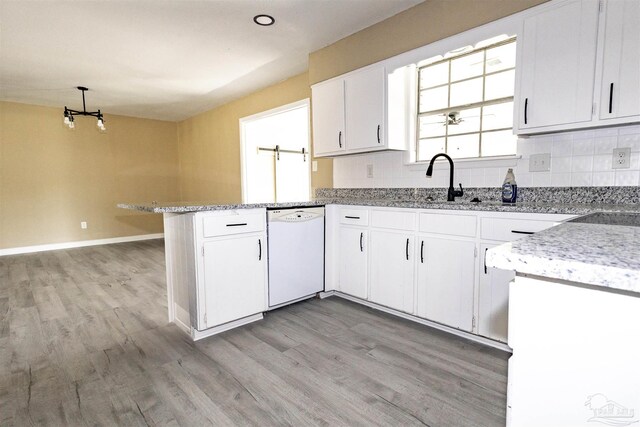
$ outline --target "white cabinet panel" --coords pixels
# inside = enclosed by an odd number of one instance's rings
[[[486,337],[507,343],[509,283],[514,279],[515,275],[513,271],[500,270],[492,268],[487,268],[484,262],[484,257],[488,249],[497,245],[482,244],[480,253],[482,254],[478,296],[478,334]]]
[[[346,149],[344,93],[344,81],[341,79],[337,79],[312,87],[313,144],[314,156],[318,157],[330,153],[337,153]]]
[[[345,112],[348,150],[379,149],[385,147],[384,134],[385,84],[386,76],[384,66],[364,69],[345,78]]]
[[[606,13],[603,52],[603,63],[600,110],[600,119],[608,119],[633,116],[640,116],[640,0],[615,0],[606,3]]]
[[[386,210],[377,210],[373,209],[371,213],[371,223],[372,227],[385,228],[398,230],[415,231],[416,227],[416,221],[417,213],[411,210],[396,211]]]
[[[370,294],[370,301],[408,313],[414,313],[414,239],[412,234],[387,232],[372,230],[371,235]]]
[[[475,237],[476,233],[477,215],[451,215],[439,213],[421,213],[419,219],[419,232],[430,233],[468,237]]]
[[[521,40],[521,63],[516,67],[520,75],[519,106],[516,117],[520,130],[591,121],[597,49],[596,49],[599,6],[599,1],[588,1],[574,0],[562,4],[525,19],[523,36]]]
[[[225,215],[202,215],[203,227],[203,234],[204,238],[228,235],[263,231],[265,226],[264,213],[249,214],[243,213],[236,215],[231,214]]]
[[[339,232],[338,262],[339,266],[339,291],[363,299],[367,299],[367,285],[368,281],[367,270],[367,255],[368,233],[367,229],[344,227],[340,227]]]
[[[212,327],[258,313],[266,310],[266,276],[265,272],[266,252],[266,243],[264,234],[251,236],[224,238],[208,241],[203,244],[204,252],[204,305],[206,316],[206,328]]]
[[[514,241],[526,236],[555,226],[558,222],[548,221],[543,221],[523,219],[496,217],[490,218],[481,218],[481,239],[504,241]]]
[[[468,331],[472,331],[475,261],[475,241],[453,240],[445,238],[426,237],[422,236],[418,243],[418,255],[417,312],[418,316],[460,329]]]

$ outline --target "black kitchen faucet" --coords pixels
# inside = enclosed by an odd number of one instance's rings
[[[454,173],[454,166],[453,161],[450,156],[444,153],[440,153],[433,156],[426,172],[426,177],[431,177],[433,172],[433,165],[435,161],[438,157],[444,157],[448,160],[450,167],[450,181],[448,190],[447,201],[455,201],[455,197],[463,197],[463,189],[461,184],[459,184],[461,190],[456,190],[453,185]]]

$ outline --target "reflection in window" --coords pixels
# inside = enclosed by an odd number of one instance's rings
[[[418,126],[417,161],[426,161],[439,152],[445,152],[454,158],[467,158],[497,156],[516,154],[516,137],[512,134],[516,46],[515,36],[497,42],[487,43],[478,43],[484,47],[475,50],[461,49],[460,53],[452,52],[434,61],[419,68]]]

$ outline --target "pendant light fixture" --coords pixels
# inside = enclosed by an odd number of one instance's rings
[[[76,88],[82,92],[83,110],[84,111],[80,111],[69,109],[65,106],[64,113],[64,124],[68,126],[70,129],[74,129],[75,125],[74,116],[79,115],[97,117],[97,127],[102,131],[106,130],[104,123],[104,118],[100,110],[96,112],[89,112],[86,110],[85,95],[85,91],[89,90],[87,87],[79,86]]]

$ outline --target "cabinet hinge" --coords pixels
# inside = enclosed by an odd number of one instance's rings
[[[205,249],[203,245],[202,250],[201,252],[203,257],[205,254]]]
[[[599,12],[600,14],[603,10],[603,0],[600,0],[599,3]]]
[[[596,113],[596,103],[593,103],[592,106],[592,115],[593,117]]]
[[[478,254],[478,248],[476,247],[474,247],[474,257],[477,258]]]
[[[207,316],[205,312],[204,316],[203,321],[206,326],[207,323]]]
[[[476,319],[474,315],[472,318],[472,330],[475,330],[476,324]]]

